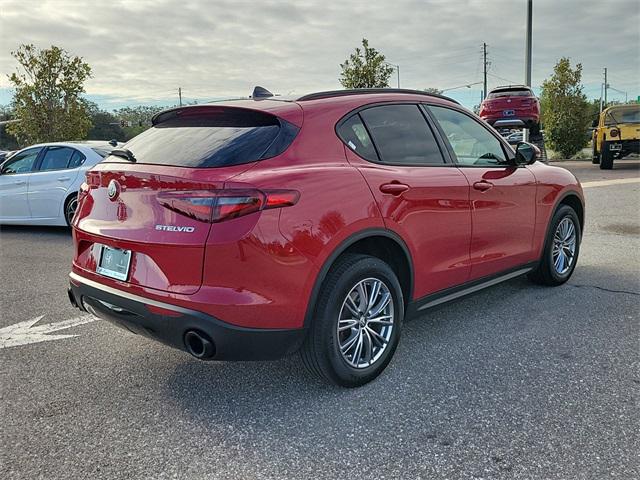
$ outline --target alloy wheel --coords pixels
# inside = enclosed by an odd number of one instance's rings
[[[77,198],[72,198],[67,204],[67,206],[65,212],[66,220],[69,225],[71,225],[74,216],[77,208],[78,204]]]
[[[343,302],[339,314],[337,325],[338,346],[343,359],[352,367],[360,369],[373,365],[384,353],[390,342],[394,326],[394,304],[390,290],[384,282],[376,278],[368,278],[358,282],[349,292]]]
[[[564,217],[557,226],[553,239],[552,258],[554,268],[557,274],[563,275],[569,271],[573,264],[575,257],[577,238],[576,229],[573,220],[569,217]]]

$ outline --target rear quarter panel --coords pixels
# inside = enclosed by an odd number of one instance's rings
[[[304,127],[294,142],[284,154],[279,157],[259,162],[255,167],[233,178],[233,185],[252,185],[262,189],[294,189],[300,192],[300,198],[296,205],[277,210],[279,217],[278,235],[269,227],[269,233],[263,230],[262,249],[268,248],[265,242],[268,238],[277,244],[278,250],[288,257],[287,261],[267,261],[260,272],[254,270],[251,274],[261,276],[257,280],[264,295],[274,300],[270,307],[260,309],[261,316],[271,309],[270,318],[265,319],[266,324],[293,327],[302,327],[311,293],[320,271],[326,260],[341,243],[355,233],[368,228],[385,228],[370,190],[361,174],[346,161],[343,146],[335,134],[334,127],[337,120],[334,112],[318,109],[310,112],[305,111]]]

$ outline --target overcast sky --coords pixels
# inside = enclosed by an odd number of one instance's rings
[[[0,103],[10,102],[7,76],[17,65],[9,53],[25,42],[44,48],[54,44],[83,57],[93,68],[93,77],[86,84],[87,95],[105,108],[144,103],[169,104],[177,102],[177,89],[182,86],[184,98],[203,100],[248,94],[258,84],[283,95],[338,88],[339,66],[364,37],[392,63],[400,65],[400,84],[408,88],[450,88],[482,80],[481,44],[487,42],[490,63],[489,87],[524,81],[525,0],[410,0],[364,1],[298,0],[294,1],[256,0],[252,2],[228,0],[0,0]],[[598,98],[603,67],[608,67],[610,85],[634,98],[640,94],[640,0],[534,0],[533,57],[533,86],[538,88],[559,57],[567,56],[583,65],[583,81],[586,95]],[[476,85],[447,92],[470,107],[479,101],[481,89]],[[624,95],[610,90],[610,97],[624,99]]]

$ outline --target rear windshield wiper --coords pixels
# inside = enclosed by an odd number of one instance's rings
[[[136,158],[135,157],[131,151],[127,149],[115,149],[110,152],[110,155],[117,156],[125,159],[131,162],[136,162]]]

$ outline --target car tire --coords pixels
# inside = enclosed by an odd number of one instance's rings
[[[70,227],[77,207],[77,193],[68,196],[64,204],[64,215],[67,226]]]
[[[600,156],[598,150],[597,152],[596,143],[594,139],[593,143],[592,152],[592,164],[600,164]]]
[[[530,128],[530,135],[533,137],[538,137],[540,134],[540,124],[538,123],[534,123]]]
[[[566,282],[571,276],[576,266],[579,256],[581,236],[581,228],[578,216],[574,209],[567,205],[561,205],[553,215],[546,237],[542,256],[536,269],[529,273],[528,277],[535,283],[551,286],[557,286]]]
[[[613,167],[613,154],[610,149],[610,144],[606,141],[602,143],[602,151],[600,157],[600,169],[605,170],[611,170]]]
[[[322,285],[315,308],[315,313],[312,324],[300,352],[304,364],[309,371],[324,380],[343,387],[357,387],[365,384],[376,378],[385,368],[391,359],[399,342],[404,314],[404,304],[403,293],[396,275],[387,264],[378,258],[366,255],[345,254],[339,258],[330,270]],[[363,310],[364,303],[371,295],[375,299]],[[388,303],[378,312],[385,303],[388,294]]]

